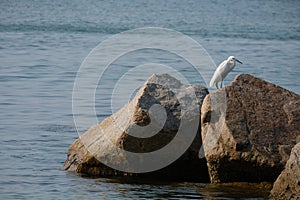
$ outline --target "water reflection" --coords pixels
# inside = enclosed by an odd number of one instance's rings
[[[223,199],[267,199],[271,187],[271,183],[262,183],[258,184],[252,183],[242,183],[220,184],[193,183],[187,182],[182,183],[174,182],[162,182],[145,180],[134,178],[129,179],[120,178],[104,179],[106,178],[94,179],[83,178],[84,182],[88,182],[91,184],[83,184],[86,186],[90,185],[86,190],[95,194],[99,197],[106,199],[116,198],[127,199]]]

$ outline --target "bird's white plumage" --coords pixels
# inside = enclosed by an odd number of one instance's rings
[[[232,56],[229,56],[228,59],[224,60],[217,68],[210,82],[209,86],[212,87],[215,83],[218,89],[218,83],[221,82],[221,86],[222,88],[222,83],[224,79],[231,70],[235,67],[236,63],[236,61],[240,63],[242,63],[238,60],[234,58],[236,57]]]

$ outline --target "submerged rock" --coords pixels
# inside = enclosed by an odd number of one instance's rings
[[[272,84],[250,75],[244,74],[237,76],[231,85],[216,91],[206,96],[201,109],[201,117],[202,135],[204,154],[207,160],[209,173],[211,182],[250,182],[275,181],[278,176],[283,169],[289,156],[291,149],[296,143],[296,138],[300,133],[300,96],[276,85]]]
[[[153,178],[179,180],[190,180],[206,182],[209,181],[205,158],[198,158],[199,150],[202,144],[200,130],[200,109],[203,99],[209,93],[205,87],[193,85],[184,85],[174,78],[165,73],[161,75],[152,75],[139,90],[133,100],[126,105],[117,112],[104,120],[99,124],[93,126],[69,147],[68,156],[63,168],[66,170],[75,171],[82,174],[90,176],[135,176]]]
[[[300,199],[300,141],[292,150],[290,156],[290,157],[286,164],[285,168],[279,176],[273,186],[270,197],[276,199]]]

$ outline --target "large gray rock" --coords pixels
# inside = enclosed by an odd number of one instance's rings
[[[290,157],[286,164],[285,168],[281,174],[279,176],[273,186],[270,197],[274,199],[300,199],[300,141],[292,150],[290,156]]]
[[[117,112],[104,120],[99,124],[93,126],[69,147],[68,156],[63,168],[67,170],[73,171],[90,176],[139,176],[143,177],[179,180],[192,180],[205,182],[209,181],[205,158],[199,158],[198,155],[201,145],[200,122],[200,109],[203,99],[209,93],[205,87],[193,85],[184,85],[174,78],[166,74],[151,76],[139,90],[133,100]]]
[[[237,76],[231,85],[216,91],[206,96],[201,109],[202,138],[203,142],[204,154],[207,160],[209,173],[211,182],[239,182],[244,181],[248,182],[275,181],[278,176],[283,169],[289,156],[291,149],[296,143],[296,138],[300,133],[300,96],[290,91],[247,74],[243,74]]]

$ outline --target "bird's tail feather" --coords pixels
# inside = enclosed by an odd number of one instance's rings
[[[209,84],[209,87],[213,87],[214,82],[211,80]]]
[[[210,81],[209,86],[209,87],[213,87],[213,86],[216,81],[216,79],[217,75],[215,73]]]

